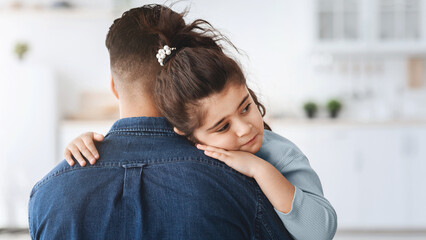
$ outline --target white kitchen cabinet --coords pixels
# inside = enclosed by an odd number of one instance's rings
[[[361,214],[360,222],[359,226],[363,228],[392,228],[407,225],[408,217],[407,201],[406,197],[408,192],[407,185],[407,179],[408,167],[404,159],[401,154],[401,130],[397,127],[392,126],[390,127],[368,128],[357,128],[356,132],[352,133],[357,145],[355,147],[355,160],[360,165],[359,170],[359,178],[361,189],[358,197]]]
[[[351,226],[357,226],[362,215],[359,197],[362,193],[362,189],[359,174],[361,166],[358,161],[358,154],[347,154],[357,151],[356,146],[357,144],[350,132],[340,127],[333,129],[327,127],[317,132],[320,135],[316,145],[319,150],[317,154],[309,157],[313,168],[318,174],[322,182],[325,195],[335,208],[338,215],[339,226],[342,227],[346,225]]]
[[[406,131],[404,138],[404,153],[405,159],[410,166],[410,170],[408,178],[409,182],[408,186],[409,190],[408,198],[410,203],[408,209],[410,216],[410,225],[419,228],[426,228],[426,192],[425,188],[426,184],[426,127],[419,129],[410,129]]]
[[[413,229],[426,228],[426,193],[423,189],[426,184],[426,124],[417,124],[413,125],[401,123],[376,124],[356,123],[328,123],[324,124],[312,122],[297,124],[285,122],[274,122],[270,124],[274,131],[294,142],[307,156],[313,168],[318,174],[321,180],[326,198],[331,202],[337,212],[339,229]]]
[[[379,39],[384,40],[402,40],[406,39],[411,40],[415,40],[420,39],[421,35],[421,8],[422,0],[377,0],[377,7],[376,11],[378,20],[378,34]]]
[[[359,198],[360,194],[360,166],[355,157],[356,154],[351,154],[357,144],[346,128],[328,126],[304,124],[299,126],[295,126],[284,124],[272,125],[272,129],[279,134],[294,142],[308,158],[312,167],[320,177],[325,196],[332,204],[338,215],[339,227],[348,227],[355,226],[359,227],[361,215]]]
[[[316,5],[314,8],[314,43],[314,50],[319,52],[342,53],[426,53],[426,2],[421,0],[313,0]]]
[[[317,35],[318,39],[322,41],[353,40],[359,39],[360,27],[361,2],[358,0],[346,0],[342,1],[330,0],[319,0],[317,3],[316,13],[317,23]]]

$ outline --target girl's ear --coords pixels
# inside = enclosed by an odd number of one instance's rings
[[[185,134],[181,131],[175,127],[173,129],[175,133],[179,134],[177,135],[185,136]]]

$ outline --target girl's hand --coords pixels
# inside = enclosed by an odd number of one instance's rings
[[[78,161],[81,166],[85,166],[86,162],[81,154],[93,165],[99,157],[99,154],[94,144],[94,141],[104,141],[104,135],[92,132],[88,132],[82,134],[69,143],[66,148],[64,152],[64,156],[69,165],[73,166],[75,162],[72,158],[72,156]]]
[[[219,160],[223,162],[230,167],[239,172],[249,177],[254,177],[256,170],[260,168],[258,167],[265,161],[251,153],[242,151],[229,151],[215,147],[198,144],[196,146],[199,150],[204,150],[204,154],[208,156]]]
[[[274,207],[276,209],[284,213],[290,212],[292,208],[292,203],[294,196],[295,188],[276,168],[266,161],[248,152],[240,151],[228,151],[214,147],[197,144],[197,148],[203,150],[206,155],[219,160],[223,162],[230,167],[247,176],[254,178],[265,195]]]

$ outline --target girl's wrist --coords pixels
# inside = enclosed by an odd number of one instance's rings
[[[262,176],[266,173],[268,172],[268,170],[271,166],[273,167],[270,163],[262,159],[255,156],[257,159],[256,163],[254,167],[254,171],[252,173],[253,178],[255,179]]]

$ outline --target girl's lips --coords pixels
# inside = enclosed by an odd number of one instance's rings
[[[243,145],[243,146],[251,144],[254,142],[257,136],[256,134],[253,138]]]

